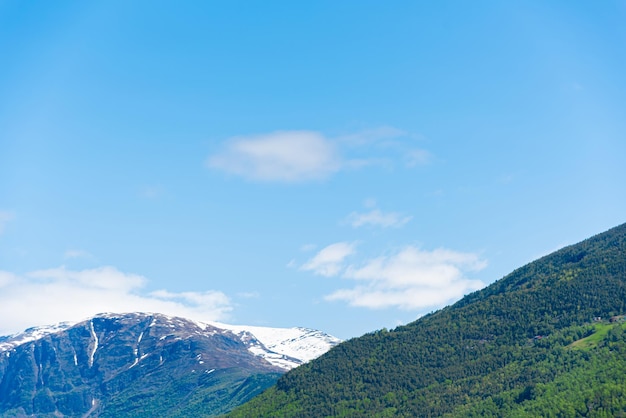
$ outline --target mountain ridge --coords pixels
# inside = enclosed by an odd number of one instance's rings
[[[24,332],[0,338],[0,416],[103,416],[178,416],[223,413],[267,387],[287,370],[305,362],[325,345],[329,348],[339,340],[327,334],[302,328],[291,329],[252,327],[257,333],[262,330],[265,334],[258,338],[244,326],[232,326],[235,330],[220,328],[214,324],[154,313],[102,313],[79,322],[29,328]],[[270,350],[263,341],[272,342]],[[288,334],[291,338],[285,339],[280,336]],[[299,359],[294,353],[305,354]]]

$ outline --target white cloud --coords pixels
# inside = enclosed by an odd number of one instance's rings
[[[344,267],[344,259],[355,252],[355,243],[339,242],[329,245],[321,250],[301,267],[302,270],[314,272],[316,274],[328,277],[337,275]]]
[[[300,182],[327,178],[341,170],[356,170],[374,166],[391,168],[397,163],[403,163],[407,168],[430,162],[430,153],[414,146],[413,139],[404,131],[391,127],[380,127],[330,139],[317,131],[278,131],[266,134],[238,137],[234,137],[226,141],[222,149],[208,158],[206,162],[207,167],[257,181]]]
[[[368,260],[360,265],[349,265],[343,270],[342,277],[357,282],[356,286],[348,289],[340,289],[326,296],[327,301],[344,301],[353,306],[372,308],[381,308],[396,307],[408,310],[439,306],[461,297],[465,294],[486,286],[482,281],[467,278],[466,273],[479,271],[486,267],[486,263],[475,254],[458,252],[445,249],[437,249],[433,251],[425,251],[409,245],[397,253]],[[335,268],[330,275],[339,275],[340,270]]]
[[[400,227],[409,222],[413,218],[410,216],[405,216],[396,212],[383,212],[378,209],[374,209],[365,213],[352,212],[346,220],[355,228],[368,225],[384,227]]]
[[[307,131],[277,131],[269,134],[245,137],[236,137],[229,140],[221,152],[210,157],[206,163],[210,167],[255,180],[293,182],[320,179],[327,177],[340,169],[341,165],[339,156],[333,143],[317,132]]]
[[[0,211],[0,234],[2,234],[7,223],[10,221],[14,219],[14,217],[13,213],[5,211]]]
[[[18,280],[18,276],[12,273],[0,270],[0,288],[4,287]]]
[[[0,272],[0,335],[20,331],[31,326],[49,324],[64,321],[77,321],[101,312],[132,312],[136,311],[155,312],[209,321],[223,320],[232,308],[229,298],[220,291],[190,292],[177,293],[161,290],[146,294],[140,291],[148,282],[144,276],[122,272],[113,267],[104,267],[75,271],[61,267],[36,271],[19,276],[9,272]]]
[[[147,279],[139,275],[123,273],[112,267],[108,266],[85,270],[77,271],[68,270],[63,267],[35,271],[28,273],[28,277],[41,280],[40,284],[64,284],[98,290],[109,290],[127,292],[142,287],[147,283]]]

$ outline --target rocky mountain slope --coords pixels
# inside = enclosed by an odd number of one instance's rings
[[[47,327],[35,327],[13,336],[0,337],[0,416],[75,416],[85,417],[156,416],[208,416],[225,412],[242,403],[272,384],[284,372],[317,356],[339,342],[336,338],[317,331],[300,328],[289,329],[233,326],[205,323],[158,314],[130,313],[126,314],[102,314],[75,324],[65,323]]]
[[[579,416],[602,417],[626,416],[626,238],[626,223],[575,245],[566,247],[518,269],[484,289],[470,294],[455,304],[390,331],[381,330],[344,342],[320,357],[281,376],[276,385],[231,413],[231,417],[326,417],[333,416],[368,417],[404,417],[427,416],[465,417],[569,417]]]

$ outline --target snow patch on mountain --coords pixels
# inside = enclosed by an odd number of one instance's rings
[[[238,335],[242,341],[248,345],[249,350],[258,356],[262,357],[274,365],[288,370],[318,357],[342,341],[321,331],[298,327],[290,328],[278,328],[251,326],[243,326],[231,325],[213,322],[211,325],[222,329],[226,329]]]
[[[74,325],[74,322],[62,322],[57,324],[47,326],[31,327],[22,332],[7,336],[0,336],[0,353],[11,350],[18,346],[29,342],[36,341],[48,335],[64,331]]]

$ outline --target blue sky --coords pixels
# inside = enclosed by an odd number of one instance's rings
[[[88,2],[0,1],[0,333],[14,332],[31,325],[79,319],[101,311],[150,310],[239,324],[320,328],[343,339],[411,321],[488,284],[537,257],[626,221],[626,1],[424,2],[202,2],[122,1]]]

